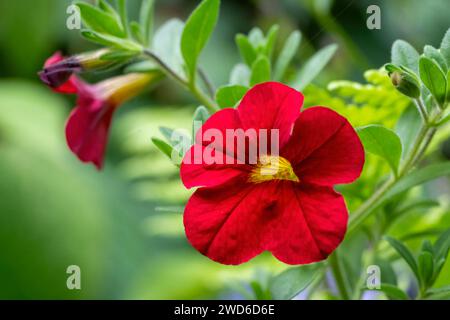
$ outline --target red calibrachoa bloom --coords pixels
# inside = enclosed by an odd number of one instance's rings
[[[359,177],[364,164],[364,149],[355,131],[346,119],[326,107],[314,107],[300,112],[303,101],[303,94],[279,83],[267,83],[256,86],[248,92],[237,109],[225,109],[214,114],[197,134],[196,143],[185,156],[181,168],[181,177],[186,188],[199,187],[191,197],[185,209],[184,222],[187,238],[196,249],[211,259],[220,263],[236,265],[247,261],[266,250],[283,262],[289,264],[305,264],[323,260],[334,251],[343,239],[347,228],[348,213],[343,197],[333,189],[333,185],[350,183]],[[279,129],[279,155],[260,154],[257,164],[196,164],[192,160],[196,148],[208,148],[212,141],[205,141],[203,133],[212,128],[224,132],[228,129]],[[231,149],[225,143],[224,152],[229,158]],[[249,144],[260,142],[250,140]],[[274,162],[278,167],[273,170]],[[222,152],[216,148],[215,153]]]
[[[78,157],[83,162],[91,162],[99,169],[103,167],[104,156],[108,138],[109,130],[114,113],[121,104],[137,95],[152,82],[160,79],[161,73],[156,71],[152,73],[129,74],[109,79],[94,85],[86,83],[73,74],[82,70],[79,63],[77,64],[73,61],[83,61],[92,65],[98,60],[98,54],[92,55],[89,61],[85,56],[84,60],[69,58],[65,59],[57,53],[46,62],[45,68],[40,74],[41,79],[54,90],[61,93],[74,93],[78,94],[77,105],[70,115],[66,125],[66,139],[69,147]]]

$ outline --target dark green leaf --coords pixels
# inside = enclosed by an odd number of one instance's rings
[[[408,300],[409,298],[407,294],[402,290],[394,285],[382,283],[380,288],[379,290],[383,292],[387,297],[388,299],[393,300]]]
[[[418,73],[418,69],[419,55],[417,51],[407,42],[403,40],[396,40],[393,45],[391,54],[391,58],[392,62],[396,65],[402,65],[412,70],[416,73]]]
[[[432,60],[426,57],[421,57],[419,62],[420,76],[422,81],[434,97],[441,107],[443,107],[445,102],[447,90],[447,80],[445,75],[441,69],[434,60]]]
[[[402,151],[402,145],[400,139],[395,132],[382,126],[378,125],[369,125],[369,126],[358,128],[358,134],[363,144],[366,151],[379,156],[385,159],[388,163],[392,169],[395,174],[397,174],[399,162],[401,157]]]
[[[271,67],[270,62],[268,58],[264,56],[260,56],[252,65],[252,69],[250,81],[250,86],[254,86],[254,85],[269,81],[271,77]]]
[[[288,300],[294,298],[298,294],[304,290],[318,275],[322,266],[321,264],[312,264],[308,265],[302,265],[304,266],[290,268],[272,279],[270,283],[270,289],[273,299],[278,300]]]
[[[425,288],[429,286],[432,279],[433,279],[434,267],[433,255],[430,252],[424,251],[419,254],[418,261],[418,266],[420,277],[422,283]]]
[[[411,252],[404,244],[397,240],[391,237],[387,236],[385,236],[385,238],[397,252],[406,262],[419,280],[420,276],[417,264],[415,259],[412,253]]]
[[[244,96],[248,89],[246,86],[236,85],[228,85],[230,86],[226,86],[220,87],[217,91],[216,96],[216,100],[220,107],[223,108],[230,108],[235,106],[242,98]]]
[[[83,21],[86,26],[96,32],[108,35],[112,35],[117,37],[122,38],[126,36],[125,30],[122,28],[120,18],[116,15],[106,12],[99,8],[85,2],[77,2],[75,3],[78,7]]]
[[[438,260],[441,259],[446,259],[450,248],[450,229],[449,229],[440,236],[436,241],[434,245],[434,251]]]
[[[214,29],[218,19],[219,14],[220,0],[204,0],[194,11],[187,21],[182,35],[181,44],[181,49],[187,68],[191,83],[195,82],[195,76],[196,78],[198,58],[210,37]]]
[[[305,64],[297,76],[292,86],[300,90],[303,89],[315,79],[328,63],[334,55],[338,47],[334,43],[320,50],[309,60]]]
[[[250,42],[246,36],[242,34],[238,34],[236,37],[236,43],[243,61],[249,66],[253,64],[257,57],[257,53]]]
[[[274,77],[275,81],[281,81],[285,74],[289,65],[297,52],[300,45],[302,34],[298,31],[294,31],[289,37],[286,41],[284,46],[278,58],[275,66]]]

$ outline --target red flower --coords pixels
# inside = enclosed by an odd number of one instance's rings
[[[71,113],[66,125],[66,137],[67,143],[72,152],[76,154],[82,162],[93,163],[99,170],[103,166],[105,150],[107,145],[109,130],[114,113],[121,104],[138,94],[153,81],[157,81],[162,77],[160,72],[129,74],[109,79],[94,85],[86,83],[72,73],[81,71],[81,66],[99,67],[105,63],[95,61],[103,52],[98,51],[90,54],[79,55],[77,59],[73,58],[64,59],[59,52],[47,60],[46,67],[40,74],[41,79],[55,91],[61,93],[78,94],[77,105]],[[83,63],[75,63],[76,60]]]
[[[334,185],[352,182],[360,176],[364,162],[364,150],[359,138],[347,120],[332,110],[322,107],[314,107],[300,113],[304,97],[301,93],[279,83],[265,83],[255,87],[248,92],[237,109],[226,109],[218,112],[211,117],[197,134],[196,143],[186,154],[181,167],[181,178],[186,188],[199,187],[190,199],[184,212],[184,222],[187,238],[196,249],[211,259],[220,263],[236,265],[247,261],[266,250],[271,252],[279,260],[288,264],[307,264],[325,259],[343,240],[347,227],[348,213],[343,197],[333,189]],[[236,160],[240,150],[227,141],[212,141],[209,129],[224,133],[228,130],[254,129],[260,133],[264,129],[277,129],[279,133],[279,155],[269,149],[268,153],[259,153],[256,164],[250,164],[249,150],[256,144],[267,143],[259,138],[249,137],[245,146],[246,163],[220,164],[205,160],[203,156],[207,153],[220,160]],[[202,161],[198,161],[198,149],[202,155]]]
[[[73,59],[65,59],[60,52],[57,52],[45,61],[44,68],[39,74],[40,78],[46,85],[52,88],[55,92],[69,94],[73,94],[77,93],[77,83],[78,79],[72,74],[81,70],[81,66],[78,62]]]

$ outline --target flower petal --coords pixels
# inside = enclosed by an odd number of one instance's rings
[[[294,168],[295,173],[299,177],[300,181],[322,185],[326,185],[331,186],[337,184],[350,183],[357,179],[360,175],[364,164],[365,158],[363,146],[357,134],[351,125],[346,119],[330,109],[323,107],[314,107],[303,111],[295,124],[294,130],[291,139],[282,151],[281,155],[290,161]]]
[[[250,90],[244,97],[237,109],[244,128],[245,129],[253,128],[258,129],[279,129],[279,143],[280,149],[288,141],[291,135],[293,126],[300,113],[304,98],[301,93],[283,84],[274,82],[269,82],[257,85]]]
[[[105,104],[99,100],[94,100],[88,105],[81,104],[72,111],[66,126],[66,137],[69,147],[78,157],[82,162],[92,162],[99,169],[103,167],[104,155],[108,138],[110,126],[115,108]]]
[[[39,72],[39,76],[44,83],[52,88],[52,90],[58,93],[69,94],[76,94],[78,91],[78,83],[79,81],[75,75],[73,75],[73,68],[65,67],[61,66],[61,68],[56,67],[56,65],[65,60],[61,52],[57,52],[46,60],[43,71]],[[56,70],[51,70],[53,66]],[[58,86],[53,84],[58,83]]]
[[[284,222],[279,224],[279,228],[276,233],[281,238],[276,247],[270,249],[276,258],[285,263],[293,265],[302,264],[307,264],[320,261],[326,259],[337,247],[342,242],[347,228],[348,216],[348,212],[343,197],[337,193],[330,187],[325,187],[305,184],[301,184],[290,183],[290,186],[283,184],[284,192],[284,196],[279,199],[278,210],[283,211],[280,215],[280,220]]]
[[[276,189],[273,184],[246,184],[243,180],[236,179],[231,182],[215,188],[202,188],[197,190],[190,199],[185,209],[184,222],[187,238],[194,247],[203,254],[213,260],[222,264],[233,265],[244,263],[265,250],[266,238],[274,234],[270,230],[272,221],[277,221],[277,211],[272,211],[271,206],[276,202]]]

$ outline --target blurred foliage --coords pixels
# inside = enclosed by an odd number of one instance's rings
[[[63,100],[36,83],[36,74],[45,59],[58,48],[70,54],[93,48],[78,36],[78,31],[70,31],[65,28],[66,9],[71,0],[10,1],[0,0],[0,77],[0,173],[0,298],[89,298],[173,299],[263,297],[270,291],[266,278],[287,268],[266,254],[241,267],[220,266],[200,255],[190,247],[184,236],[181,213],[189,194],[179,182],[178,171],[151,143],[150,137],[158,134],[159,125],[190,130],[194,105],[188,94],[172,83],[165,82],[153,92],[127,105],[118,113],[109,148],[106,170],[100,174],[92,168],[78,163],[66,148],[64,138],[64,121],[74,101],[70,98]],[[274,22],[280,25],[280,38],[285,40],[293,30],[300,29],[303,35],[299,54],[292,59],[299,65],[317,49],[336,41],[340,46],[337,55],[315,82],[304,90],[306,106],[327,105],[347,117],[355,127],[378,123],[395,130],[404,139],[399,118],[403,111],[410,116],[407,123],[413,125],[418,115],[407,99],[395,91],[384,73],[375,69],[363,73],[368,68],[378,68],[389,60],[391,43],[399,37],[419,47],[427,43],[437,47],[444,32],[448,27],[448,0],[427,2],[418,0],[376,1],[223,0],[219,25],[200,62],[216,86],[228,84],[230,69],[239,62],[239,54],[233,43],[235,33],[247,34],[255,24],[266,32]],[[450,191],[448,179],[443,178],[395,199],[398,205],[438,198],[438,204],[410,207],[409,212],[388,226],[390,236],[404,240],[414,252],[418,252],[423,238],[435,239],[437,234],[450,226],[448,195]],[[365,186],[389,172],[389,167],[380,159],[370,155],[362,177],[358,182],[341,190],[345,194],[350,209],[354,208],[373,191]],[[383,241],[374,260],[386,271],[387,282],[399,285],[404,291],[415,290],[407,266],[394,255],[394,251]],[[356,286],[364,259],[360,259],[372,235],[361,233],[343,244],[342,251],[349,252],[344,263]],[[156,25],[160,25],[170,17],[185,19],[198,1],[157,1]],[[376,3],[382,7],[382,31],[371,31],[366,28],[366,7]],[[69,291],[66,287],[66,267],[72,264],[80,265],[82,272],[82,291]],[[448,125],[436,138],[426,161],[442,162],[441,147],[450,134]],[[450,284],[450,261],[448,261],[434,287]],[[373,222],[376,226],[383,221],[383,214],[394,212],[395,206],[388,204]],[[332,298],[335,293],[320,287],[313,298]],[[137,16],[140,1],[129,1],[130,12]],[[282,43],[275,43],[275,57],[282,51]],[[88,77],[93,81],[106,75]],[[287,70],[291,74],[298,70]]]

